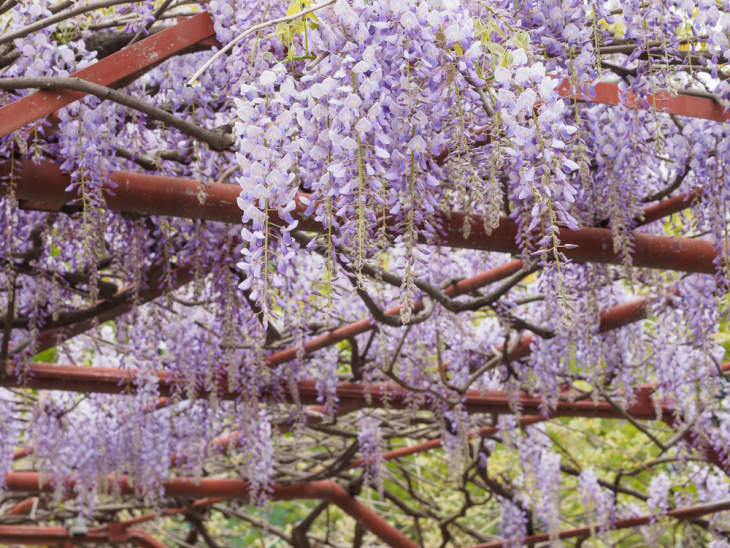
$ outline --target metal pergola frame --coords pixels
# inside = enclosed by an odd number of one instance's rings
[[[103,190],[110,210],[139,214],[239,223],[242,215],[237,205],[238,186],[137,173],[120,172],[111,174],[109,183]],[[204,13],[191,17],[108,56],[72,76],[109,87],[122,87],[172,56],[216,44],[211,18]],[[663,405],[658,415],[652,400],[654,385],[645,385],[636,394],[635,402],[622,413],[606,400],[573,400],[568,392],[549,416],[541,415],[542,400],[525,393],[515,397],[504,392],[467,391],[462,402],[467,412],[510,414],[516,402],[524,414],[519,423],[523,426],[556,417],[599,417],[623,419],[626,413],[639,420],[661,420],[672,426],[677,419],[670,401]],[[172,283],[163,283],[162,273],[148,272],[147,288],[125,287],[66,324],[44,329],[38,336],[39,350],[50,348],[91,328],[97,322],[109,320],[186,283],[194,277],[190,264],[177,264]],[[615,84],[601,83],[591,86],[577,86],[565,79],[558,88],[564,98],[643,109],[727,123],[730,113],[711,99],[689,95],[661,94],[640,98],[622,93]],[[118,394],[133,391],[134,372],[111,368],[31,363],[23,387],[39,389]],[[332,480],[271,486],[272,500],[321,499],[335,504],[389,546],[413,548],[419,546]],[[714,274],[717,251],[710,242],[636,233],[631,258],[634,266]],[[74,194],[65,191],[71,179],[55,163],[23,161],[13,169],[13,190],[23,208],[47,211],[74,211]],[[128,542],[151,548],[165,546],[134,525],[159,516],[152,514],[125,522],[113,523],[91,530],[84,538],[72,538],[63,527],[0,526],[0,541],[17,544]],[[482,219],[472,218],[469,237],[463,238],[464,216],[454,212],[444,223],[445,230],[436,243],[443,246],[514,253],[520,251],[515,241],[517,228],[513,221],[504,218],[492,233],[486,235]],[[53,119],[55,111],[85,96],[80,91],[39,91],[0,108],[0,137],[43,118]],[[165,494],[172,496],[204,497],[183,508],[165,510],[164,516],[228,499],[248,497],[249,483],[239,479],[177,478],[164,483]],[[609,229],[587,228],[559,231],[560,242],[570,245],[563,253],[577,262],[621,264],[625,258],[615,251]],[[391,384],[338,383],[337,390],[341,412],[386,404],[392,409],[406,408],[406,391]],[[453,284],[444,292],[454,298],[508,277],[524,266],[521,260],[515,260]],[[643,298],[617,305],[601,314],[600,332],[609,331],[646,318],[649,299]],[[6,479],[8,490],[26,493],[50,491],[60,482],[72,497],[75,478],[42,479],[36,472],[11,472]],[[364,319],[308,339],[303,346],[307,354],[376,328],[373,318]],[[639,224],[653,222],[691,206],[702,189],[663,200],[646,208]],[[666,516],[684,519],[730,509],[728,500],[716,503],[669,510]],[[385,461],[441,447],[441,438],[385,453]],[[180,381],[167,374],[158,372],[162,407],[179,391]],[[687,437],[711,462],[730,474],[726,458],[710,446]],[[302,381],[298,386],[300,403],[317,406],[317,389],[312,381]],[[273,352],[266,360],[270,368],[296,358],[297,346]],[[300,200],[294,215],[304,230],[319,232],[323,228],[304,215],[305,205]],[[528,356],[533,336],[523,336],[509,356],[512,360]],[[649,523],[656,515],[615,521],[607,526],[616,529]],[[16,505],[9,513],[19,515],[28,513],[36,499],[31,497]],[[593,529],[587,527],[560,532],[560,538],[588,536]],[[236,432],[215,441],[220,452],[236,443]],[[135,493],[124,477],[109,478],[122,493]],[[468,434],[474,437],[494,434],[497,427],[487,426]],[[522,540],[530,545],[548,539],[549,535],[533,535]],[[32,454],[32,446],[15,451],[16,460]],[[222,381],[219,398],[235,398]],[[0,386],[15,386],[15,381],[8,375],[1,376]],[[504,545],[501,541],[479,544],[478,548],[496,548]],[[350,463],[350,468],[368,464],[365,458]],[[385,313],[398,314],[398,306]]]

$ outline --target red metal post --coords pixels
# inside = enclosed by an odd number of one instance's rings
[[[129,540],[142,548],[168,548],[167,546],[153,537],[152,535],[141,529],[131,528],[127,531]]]
[[[326,500],[335,505],[362,524],[365,528],[374,534],[388,546],[402,548],[419,548],[418,544],[406,537],[397,529],[384,520],[371,509],[354,498],[337,483],[330,481],[314,481],[301,484],[274,487],[274,497],[278,500],[292,500],[301,498]]]

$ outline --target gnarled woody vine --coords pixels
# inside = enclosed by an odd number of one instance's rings
[[[725,352],[728,267],[728,75],[730,3],[712,0],[641,2],[558,0],[264,2],[257,0],[87,2],[78,4],[5,0],[0,6],[2,162],[1,347],[0,473],[7,478],[2,521],[42,523],[80,514],[100,528],[150,507],[180,508],[171,490],[176,478],[244,478],[246,503],[278,500],[281,489],[325,502],[289,505],[296,527],[269,524],[267,534],[293,545],[363,543],[364,530],[394,545],[518,545],[531,539],[593,536],[618,543],[620,527],[639,526],[646,543],[659,543],[683,522],[682,541],[725,546],[727,525],[722,504],[707,505],[728,498]],[[261,525],[260,509],[217,500],[184,504],[188,543],[217,543],[210,529],[223,514]],[[30,490],[17,474],[28,467],[42,474],[44,495],[29,505],[16,497]],[[338,528],[321,517],[332,504],[359,520],[355,528]],[[613,419],[555,419],[568,411]],[[375,497],[389,524],[361,503]],[[159,534],[180,537],[179,525],[170,522]],[[427,458],[406,456],[437,447]]]

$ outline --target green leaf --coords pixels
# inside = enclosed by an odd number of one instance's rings
[[[292,0],[289,5],[286,12],[286,16],[290,17],[297,14],[315,4],[312,0]],[[314,12],[307,14],[303,16],[304,19],[308,19],[314,21],[318,21]]]
[[[56,347],[52,347],[37,354],[31,359],[36,362],[52,363],[56,361],[57,355]]]
[[[505,48],[500,44],[496,42],[488,41],[487,40],[486,45],[489,51],[494,55],[500,57],[504,56],[505,52]]]
[[[505,39],[505,35],[501,28],[496,20],[492,18],[488,21],[487,28],[487,33],[491,36],[492,33],[495,33]]]
[[[518,31],[514,36],[513,40],[515,44],[526,52],[529,52],[531,43],[529,34],[525,31]]]

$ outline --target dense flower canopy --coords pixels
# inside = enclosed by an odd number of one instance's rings
[[[50,494],[36,514],[38,523],[78,514],[103,524],[120,518],[103,505],[125,496],[136,510],[176,506],[166,484],[171,478],[244,477],[248,486],[244,502],[268,505],[285,485],[336,478],[356,495],[364,483],[403,520],[400,530],[423,545],[463,545],[499,540],[518,546],[525,535],[545,533],[550,541],[577,524],[610,544],[621,519],[653,514],[640,531],[644,542],[659,543],[673,522],[655,514],[730,499],[730,413],[726,369],[730,204],[730,2],[723,0],[420,0],[332,0],[84,1],[0,1],[0,78],[1,256],[0,478],[6,500],[13,501],[15,473],[38,470]],[[83,77],[114,54],[149,48],[153,38],[194,20],[212,25],[209,34],[105,81]],[[693,517],[685,541],[727,547],[730,523],[724,513],[705,520]],[[421,440],[445,450],[448,473],[438,476],[439,456],[391,465],[391,450]],[[100,375],[91,381],[42,380],[72,372]],[[432,505],[417,495],[434,481],[451,494],[431,493]],[[42,101],[65,100],[63,105],[24,119]],[[164,203],[180,186],[186,209]],[[333,532],[335,546],[363,533]],[[609,461],[628,440],[638,446]],[[235,214],[220,213],[238,196]]]

